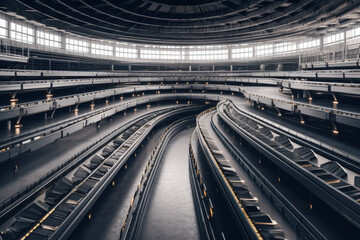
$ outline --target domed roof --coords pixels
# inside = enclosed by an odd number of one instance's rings
[[[119,41],[160,44],[179,44],[183,45],[198,44],[221,44],[260,41],[287,37],[310,36],[318,35],[327,31],[346,27],[359,19],[360,1],[338,0],[240,0],[1,0],[0,5],[2,10],[15,12],[30,20],[34,20],[44,24],[71,32],[92,37],[111,39]]]

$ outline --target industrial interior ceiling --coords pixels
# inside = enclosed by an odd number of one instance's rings
[[[0,4],[1,10],[15,13],[26,18],[52,27],[87,36],[139,43],[170,44],[183,45],[198,44],[216,44],[249,42],[283,38],[292,38],[308,36],[317,36],[331,31],[343,29],[359,22],[359,16],[360,2],[352,0],[285,0],[281,1],[271,0],[254,0],[250,1],[236,0],[176,0],[172,1],[154,0],[126,0],[122,1],[112,0],[83,0],[79,1],[67,0],[3,0]]]
[[[0,0],[0,240],[80,240],[103,239],[107,240],[160,239],[180,240],[187,239],[224,240],[337,240],[360,239],[360,0],[352,0],[68,0]]]

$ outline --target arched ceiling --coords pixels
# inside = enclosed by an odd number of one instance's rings
[[[86,36],[138,43],[167,44],[194,45],[238,43],[269,40],[289,37],[293,38],[319,35],[328,31],[338,30],[360,22],[360,0],[237,0],[1,0],[0,5],[0,10],[12,12],[43,24]]]

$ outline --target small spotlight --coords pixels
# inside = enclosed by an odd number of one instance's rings
[[[332,133],[336,135],[340,133],[339,132],[338,130],[332,130]]]
[[[24,126],[21,124],[15,124],[14,127],[17,128],[22,128]]]
[[[300,121],[301,124],[305,124],[305,121],[303,120]]]
[[[280,113],[278,113],[278,116],[281,117],[283,115]]]

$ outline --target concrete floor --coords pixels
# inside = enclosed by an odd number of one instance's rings
[[[200,235],[192,193],[189,176],[188,151],[188,146],[190,137],[191,129],[186,129],[177,134],[169,143],[161,160],[157,175],[152,187],[146,211],[139,231],[139,235],[138,239],[146,239],[150,240],[161,239],[171,239],[175,240],[186,239],[200,239]]]

